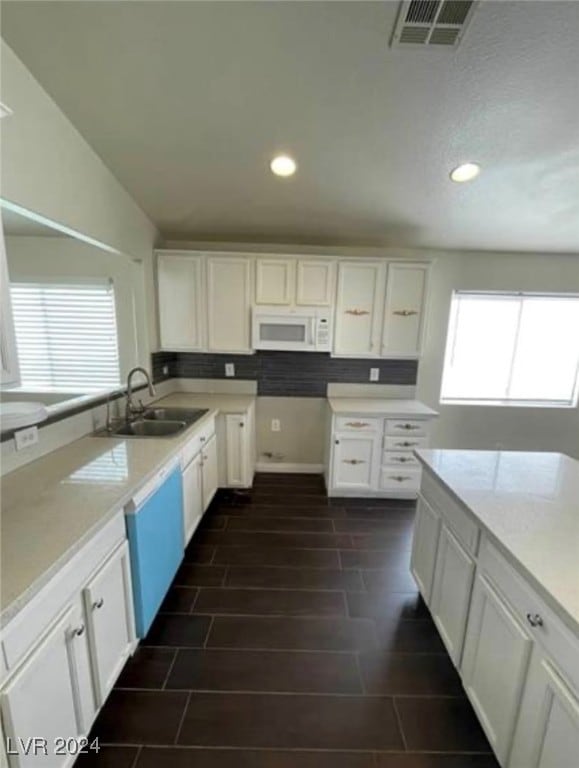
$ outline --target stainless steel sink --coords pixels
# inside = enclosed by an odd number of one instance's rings
[[[185,422],[189,425],[195,422],[208,412],[207,409],[193,409],[174,407],[154,407],[146,409],[143,415],[143,419],[147,421],[171,421],[175,420]]]
[[[190,425],[184,421],[168,420],[150,420],[140,419],[129,423],[125,423],[111,432],[109,436],[142,437],[167,437],[175,435],[181,432]]]

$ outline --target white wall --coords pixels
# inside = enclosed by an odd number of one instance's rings
[[[33,280],[47,278],[55,279],[64,278],[112,278],[115,291],[121,374],[123,380],[134,365],[142,365],[148,368],[150,364],[147,339],[147,315],[144,299],[143,266],[127,257],[101,250],[72,238],[14,236],[5,238],[9,272],[12,282],[22,279]]]
[[[316,247],[267,244],[176,242],[167,242],[163,247],[186,248],[201,250],[324,254],[354,257],[379,257],[417,259],[431,258],[434,262],[427,322],[428,330],[424,355],[420,363],[416,397],[440,412],[440,418],[434,422],[432,444],[437,447],[472,449],[493,449],[500,445],[506,449],[523,450],[558,451],[579,458],[579,409],[551,409],[507,407],[441,406],[439,400],[441,379],[451,294],[454,289],[553,291],[579,292],[579,254],[563,255],[552,254],[469,252],[450,252],[370,247]],[[316,408],[321,413],[321,406],[312,404],[310,419],[303,419],[299,403],[282,397],[276,409],[274,398],[268,398],[262,407],[258,401],[258,453],[267,450],[282,453],[288,462],[300,461],[300,446],[307,446],[307,462],[322,462],[319,444],[311,442],[310,435]],[[276,415],[292,425],[285,440],[283,432],[268,435],[268,421]],[[315,428],[323,429],[323,423],[319,420]]]
[[[153,248],[157,233],[155,227],[51,98],[43,89],[9,47],[1,40],[0,59],[2,72],[0,100],[14,112],[1,121],[1,162],[0,193],[2,198],[57,223],[88,236],[120,252],[145,262],[147,301],[153,301],[153,288],[150,280]],[[154,304],[150,303],[148,334],[155,340]]]

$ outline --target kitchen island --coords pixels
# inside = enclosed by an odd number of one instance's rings
[[[563,454],[490,451],[420,450],[415,453],[423,468],[410,568],[450,656],[461,676],[463,685],[501,765],[510,768],[566,768],[576,764],[579,743],[579,463]]]

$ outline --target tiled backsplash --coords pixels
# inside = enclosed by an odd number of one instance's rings
[[[235,367],[235,378],[258,380],[258,395],[273,396],[325,397],[327,384],[331,382],[350,383],[369,383],[370,367],[380,370],[379,384],[415,385],[418,365],[416,360],[393,360],[333,358],[327,353],[293,352],[262,352],[251,355],[241,355],[161,352],[152,354],[152,367],[155,381],[161,381],[169,377],[186,378],[215,379],[225,378],[225,363],[233,363]],[[167,366],[167,374],[163,373],[163,366]]]

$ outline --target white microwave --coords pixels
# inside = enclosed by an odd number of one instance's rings
[[[331,352],[331,332],[330,311],[319,309],[268,309],[260,307],[253,309],[252,318],[252,340],[253,348],[257,350],[268,350],[326,352]]]

